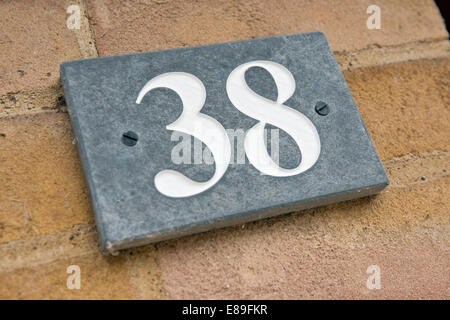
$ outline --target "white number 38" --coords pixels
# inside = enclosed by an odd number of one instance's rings
[[[269,61],[252,61],[239,66],[232,71],[227,79],[226,90],[231,103],[241,112],[259,121],[256,125],[249,129],[244,140],[245,151],[250,163],[263,174],[280,177],[297,175],[311,168],[318,159],[320,152],[320,140],[316,127],[307,117],[298,111],[282,104],[292,96],[295,90],[295,81],[291,73],[282,65]],[[210,188],[218,182],[227,170],[231,157],[231,145],[224,127],[215,119],[200,112],[206,99],[206,91],[204,85],[198,78],[191,74],[180,72],[168,72],[155,77],[146,83],[139,93],[135,103],[140,104],[144,96],[153,89],[164,87],[175,91],[179,96],[183,104],[183,111],[179,118],[174,122],[166,126],[167,129],[177,131],[191,135],[200,140],[210,149],[215,161],[215,172],[212,178],[205,182],[197,182],[174,170],[163,170],[156,175],[154,180],[157,190],[166,196],[179,198],[192,196],[200,193]],[[264,131],[266,122],[283,130],[290,135],[298,146],[302,154],[302,161],[295,169],[285,169],[279,166],[272,160],[266,149]],[[245,72],[252,67],[261,67],[268,71],[274,79],[278,92],[277,101],[272,101],[260,96],[248,87],[245,78]]]

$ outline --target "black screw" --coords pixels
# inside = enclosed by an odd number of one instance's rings
[[[135,132],[131,131],[128,131],[122,135],[122,142],[127,146],[132,146],[136,145],[138,140],[138,136]]]
[[[315,110],[319,115],[324,116],[328,115],[330,111],[330,109],[328,105],[324,102],[320,101],[318,102],[317,102],[315,106]]]

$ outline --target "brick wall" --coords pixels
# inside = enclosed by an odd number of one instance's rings
[[[0,1],[0,204],[0,298],[342,298],[449,298],[449,210],[450,66],[450,42],[438,10],[432,0],[405,0],[343,1],[329,0],[201,1],[26,0]],[[163,49],[310,31],[323,30],[328,38],[390,178],[392,184],[377,196],[337,204],[125,251],[116,257],[104,257],[99,252],[94,221],[60,84],[59,64],[63,61],[92,57]],[[82,14],[81,29],[72,31],[66,27],[66,7],[79,4]],[[67,266],[76,264],[81,267],[81,290],[70,290],[66,288]],[[381,7],[381,30],[367,30],[367,8],[371,3]],[[366,270],[369,265],[380,265],[382,290],[368,290]]]

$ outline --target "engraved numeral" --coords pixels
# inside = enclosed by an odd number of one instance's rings
[[[221,124],[215,119],[204,114],[200,113],[206,98],[206,91],[202,82],[196,77],[191,74],[178,72],[171,72],[162,74],[148,81],[141,90],[136,101],[139,105],[144,96],[151,90],[156,88],[163,87],[174,90],[179,96],[183,104],[183,112],[177,120],[166,127],[169,130],[176,130],[193,136],[202,141],[210,149],[215,161],[215,172],[212,178],[205,182],[197,182],[174,170],[163,170],[156,175],[154,180],[156,188],[163,194],[170,197],[186,197],[198,194],[208,189],[217,183],[226,171],[230,161],[231,153],[231,149],[229,140],[225,130]]]
[[[291,73],[283,65],[268,61],[253,61],[239,66],[230,73],[226,85],[226,89],[230,100],[239,111],[251,117],[260,121],[247,132],[244,143],[246,154],[251,164],[264,174],[281,177],[296,175],[311,168],[318,159],[320,152],[320,139],[315,126],[305,115],[282,104],[291,97],[295,90],[295,81]],[[266,149],[264,135],[264,128],[267,122],[285,131],[294,139],[302,154],[302,161],[295,169],[286,169],[282,168],[272,160]],[[260,96],[248,87],[245,78],[245,71],[252,67],[261,67],[267,70],[272,76],[276,84],[278,91],[277,101],[272,101]]]

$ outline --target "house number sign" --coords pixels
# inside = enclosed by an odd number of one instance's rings
[[[60,66],[66,100],[94,211],[102,249],[105,253],[116,254],[118,250],[298,210],[377,193],[389,183],[386,174],[349,90],[323,33],[315,32],[187,48],[67,62]]]

